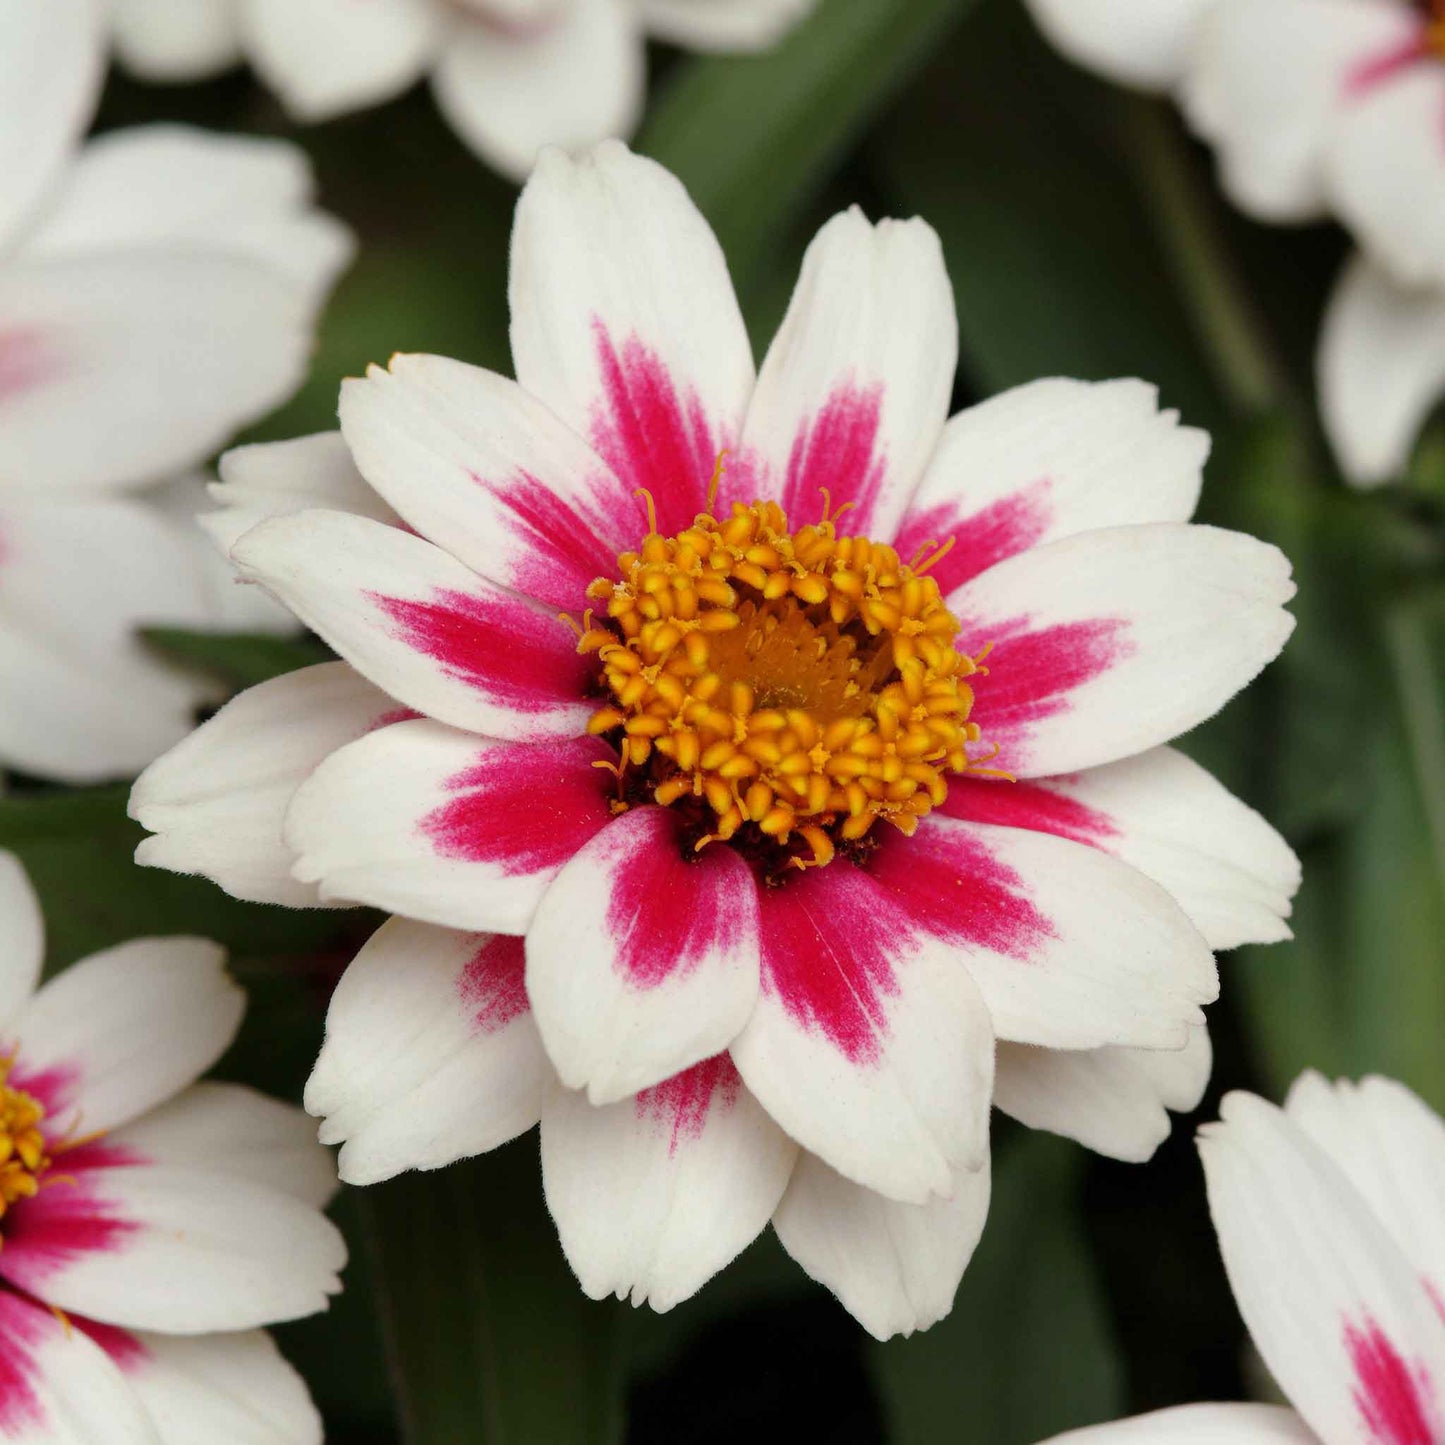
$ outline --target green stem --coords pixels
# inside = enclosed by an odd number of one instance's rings
[[[1445,894],[1445,703],[1445,681],[1439,674],[1424,620],[1417,605],[1404,604],[1396,608],[1387,619],[1385,631],[1388,654],[1396,685],[1410,757],[1427,826],[1438,879]]]

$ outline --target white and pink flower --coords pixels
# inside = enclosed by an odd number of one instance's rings
[[[351,247],[345,228],[312,208],[310,172],[299,150],[282,143],[159,125],[118,131],[81,144],[101,84],[102,56],[83,0],[0,0],[0,441],[0,765],[77,783],[133,773],[190,730],[201,687],[146,650],[134,634],[141,625],[210,626],[257,621],[215,585],[212,551],[188,518],[183,523],[154,497],[121,495],[179,477],[292,392],[304,376],[317,310]],[[192,479],[190,513],[205,494]]]
[[[1213,1219],[1233,1291],[1256,1348],[1293,1409],[1240,1403],[1185,1406],[1057,1437],[1057,1445],[1107,1445],[1111,1442],[1238,1442],[1242,1445],[1439,1445],[1445,1435],[1445,1125],[1417,1096],[1395,1081],[1377,1077],[1331,1084],[1318,1074],[1306,1073],[1292,1087],[1283,1110],[1249,1093],[1227,1095],[1220,1122],[1203,1127],[1199,1139]]]
[[[370,1182],[484,1151],[540,1122],[544,1186],[568,1256],[587,1291],[668,1307],[694,1291],[772,1220],[787,1249],[880,1337],[928,1325],[946,1313],[987,1212],[989,1103],[1123,1158],[1144,1159],[1203,1090],[1210,1054],[1200,1006],[1216,996],[1212,948],[1282,938],[1299,867],[1275,832],[1165,741],[1210,715],[1275,655],[1290,631],[1288,564],[1272,546],[1190,523],[1208,444],[1137,382],[1040,381],[947,419],[957,350],[952,295],[937,238],[925,224],[836,216],[811,244],[790,309],[758,374],[718,244],[674,177],[612,142],[577,162],[549,152],[520,199],[512,247],[512,342],[518,381],[439,357],[403,356],[343,389],[341,431],[226,457],[216,526],[239,566],[325,637],[345,660],[278,679],[241,696],[139,779],[131,810],[151,831],[139,861],[209,876],[238,896],[300,906],[360,901],[395,912],[341,980],[307,1098],[349,1181]]]
[[[647,36],[701,51],[753,51],[772,45],[811,9],[815,0],[365,0],[107,0],[118,53],[124,65],[146,80],[175,81],[210,76],[246,58],[298,122],[315,122],[389,100],[427,75],[444,116],[462,139],[491,166],[518,181],[525,177],[542,146],[583,147],[608,137],[630,135],[641,114],[645,89]]]
[[[320,1211],[335,1187],[334,1166],[301,1111],[236,1084],[194,1082],[228,1046],[244,1011],[244,996],[226,975],[219,947],[194,938],[138,939],[82,960],[39,988],[43,929],[37,902],[16,859],[0,852],[0,1437],[24,1445],[258,1445],[319,1445],[322,1427],[304,1385],[260,1327],[324,1310],[345,1260],[345,1243]]]
[[[1378,484],[1400,474],[1422,420],[1445,389],[1445,6],[1438,0],[1027,0],[1043,31],[1071,58],[1123,83],[1176,92],[1193,127],[1217,149],[1222,185],[1240,208],[1267,222],[1297,224],[1333,215],[1352,231],[1361,249],[1340,277],[1326,316],[1317,359],[1322,416],[1345,473],[1359,485]]]

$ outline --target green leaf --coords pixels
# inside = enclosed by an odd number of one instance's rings
[[[1049,1135],[1031,1133],[996,1151],[992,1201],[986,1230],[949,1316],[924,1334],[875,1346],[874,1364],[890,1420],[892,1445],[1028,1445],[1066,1429],[1117,1417],[1124,1408],[1120,1364],[1077,1214],[1082,1155],[1077,1146]]]
[[[683,62],[654,104],[637,142],[638,149],[660,161],[682,179],[719,236],[741,292],[746,296],[755,270],[818,194],[870,120],[908,80],[975,0],[823,0],[812,17],[771,50],[756,55],[703,57]]]
[[[535,1132],[489,1155],[426,1174],[410,1174],[367,1190],[361,1200],[405,1442],[416,1445],[610,1445],[622,1438],[622,1305],[588,1300],[568,1268],[543,1200]]]
[[[320,642],[311,638],[287,638],[264,634],[214,633],[167,628],[150,628],[143,634],[147,642],[173,661],[214,676],[233,689],[242,689],[294,670],[333,659],[334,655]]]

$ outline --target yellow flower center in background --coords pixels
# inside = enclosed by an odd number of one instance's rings
[[[673,538],[651,529],[638,548],[618,556],[618,578],[592,582],[587,596],[605,607],[606,620],[587,618],[578,649],[597,654],[610,702],[591,719],[592,734],[617,734],[623,779],[635,786],[640,773],[656,803],[700,808],[698,847],[741,834],[776,848],[794,847],[789,862],[797,866],[828,863],[840,844],[858,843],[880,817],[906,833],[947,795],[946,775],[970,767],[965,745],[979,740],[968,679],[983,661],[959,653],[953,645],[959,628],[927,571],[952,543],[904,564],[891,546],[837,532],[834,517],[792,532],[780,506],[768,502],[734,506],[721,521],[707,512]]]
[[[41,1177],[50,1165],[44,1137],[39,1126],[45,1112],[43,1106],[32,1096],[5,1084],[11,1066],[9,1060],[0,1060],[0,1219],[15,1201],[32,1197],[38,1192]]]

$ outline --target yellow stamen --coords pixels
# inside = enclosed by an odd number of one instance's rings
[[[13,1059],[0,1059],[0,1220],[16,1201],[35,1197],[51,1162],[40,1125],[45,1113],[44,1107],[32,1096],[5,1083],[13,1064]]]

